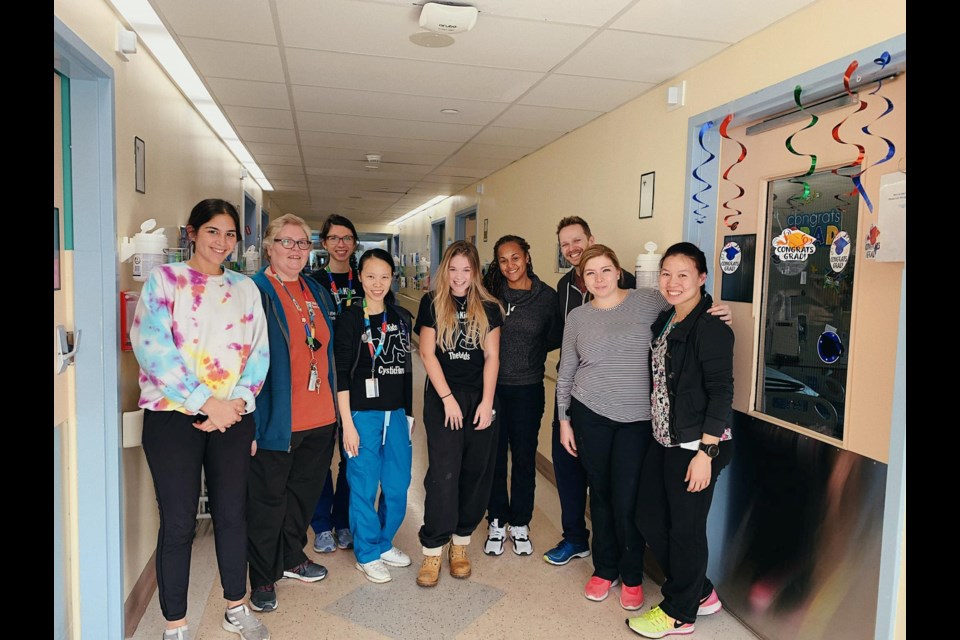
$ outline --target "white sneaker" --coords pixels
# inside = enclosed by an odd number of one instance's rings
[[[387,568],[381,559],[377,559],[363,564],[356,562],[355,568],[365,574],[367,579],[374,583],[384,583],[389,582],[392,578]]]
[[[532,543],[529,538],[529,528],[525,525],[520,526],[510,526],[509,529],[510,536],[513,546],[514,553],[518,555],[531,555],[533,551]]]
[[[221,622],[222,628],[227,631],[241,636],[242,640],[269,640],[270,634],[267,628],[251,613],[246,605],[240,605],[231,609],[227,609]]]
[[[500,556],[504,551],[503,547],[506,536],[506,528],[500,525],[499,519],[495,519],[489,523],[488,532],[488,537],[485,543],[483,551],[486,555]]]
[[[393,567],[406,567],[411,565],[411,558],[397,547],[393,546],[390,550],[382,553],[380,557],[384,564]]]

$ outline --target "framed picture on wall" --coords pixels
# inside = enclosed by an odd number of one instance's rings
[[[641,175],[640,195],[639,204],[639,219],[652,218],[653,214],[655,177],[655,172],[649,172]]]
[[[140,193],[145,193],[145,142],[138,137],[135,137],[135,172],[136,176],[135,185],[136,191]]]

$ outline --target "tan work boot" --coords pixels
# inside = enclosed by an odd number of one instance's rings
[[[432,587],[436,586],[439,580],[442,558],[442,556],[424,556],[416,581],[419,586],[424,587]]]
[[[471,574],[471,564],[467,554],[467,546],[451,543],[449,549],[449,563],[450,575],[455,578],[468,578]]]

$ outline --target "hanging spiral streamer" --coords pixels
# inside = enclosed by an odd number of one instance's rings
[[[734,139],[727,134],[728,127],[734,116],[732,113],[726,116],[719,127],[719,132],[722,137],[726,139],[732,140],[740,146],[741,151],[738,159],[729,166],[722,175],[723,179],[733,183],[739,192],[736,196],[724,202],[723,208],[736,212],[724,216],[723,223],[732,230],[736,230],[739,224],[739,220],[730,221],[731,218],[742,216],[742,210],[729,206],[729,203],[742,197],[745,193],[745,189],[737,183],[729,179],[729,174],[733,167],[742,162],[747,155],[747,149],[745,145],[738,140]]]
[[[867,135],[879,137],[887,143],[888,149],[886,156],[863,170],[856,176],[858,181],[867,170],[890,160],[895,154],[896,148],[893,142],[888,138],[870,132],[869,127],[893,111],[894,107],[893,102],[886,96],[881,94],[878,96],[886,102],[887,106],[884,112],[877,117],[872,123],[862,127],[861,131]],[[875,59],[874,63],[880,66],[882,71],[891,61],[890,52],[884,51],[881,56]],[[877,95],[882,87],[882,77],[877,83],[876,89],[867,95]],[[866,194],[861,191],[867,203],[870,213],[873,213],[873,206]]]
[[[858,150],[858,157],[850,163],[831,170],[835,175],[842,176],[841,170],[860,166],[865,156],[865,147],[857,143],[844,141],[840,136],[839,131],[842,125],[853,115],[867,108],[867,101],[860,99],[858,109],[839,122],[832,130],[832,136],[835,141],[841,144],[855,146]],[[872,211],[872,205],[860,179],[861,171],[849,176],[855,187],[848,195],[854,195],[859,192]],[[850,86],[851,77],[858,67],[858,61],[854,60],[850,63],[843,76],[844,89],[850,96],[857,97]],[[840,200],[839,194],[836,199]],[[842,200],[845,204],[849,204]]]
[[[799,156],[809,156],[811,160],[810,166],[807,172],[789,180],[789,182],[803,185],[802,195],[790,197],[788,201],[792,207],[797,199],[805,201],[809,200],[810,196],[810,188],[809,183],[800,179],[810,176],[815,172],[817,161],[817,155],[813,154],[805,154],[797,152],[793,147],[792,142],[793,138],[801,132],[812,127],[818,122],[819,118],[815,114],[811,114],[811,120],[806,126],[790,135],[785,141],[785,145],[788,151],[793,154]],[[801,85],[796,85],[794,92],[794,97],[795,103],[800,110],[804,111],[801,99],[802,89]]]
[[[698,139],[701,149],[710,156],[702,162],[693,170],[692,175],[695,179],[703,183],[704,187],[691,197],[699,205],[694,207],[693,213],[697,224],[702,224],[706,221],[706,216],[701,210],[709,205],[698,197],[713,187],[709,182],[698,175],[698,170],[702,168],[716,157],[704,144],[704,137],[707,131],[714,126],[712,121],[703,124],[700,129],[698,135]]]

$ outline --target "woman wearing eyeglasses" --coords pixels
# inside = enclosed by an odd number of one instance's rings
[[[139,366],[140,407],[144,409],[142,444],[154,484],[160,519],[156,556],[159,605],[168,624],[163,639],[190,640],[186,618],[191,554],[202,475],[206,475],[220,577],[227,608],[221,623],[224,629],[248,639],[267,640],[270,634],[246,606],[247,527],[247,488],[255,426],[252,412],[260,407],[258,396],[266,376],[270,357],[265,319],[258,291],[249,278],[221,266],[237,245],[240,223],[237,208],[222,199],[200,201],[192,210],[186,228],[195,251],[189,261],[157,266],[150,274],[139,299],[130,337]]]
[[[335,321],[344,310],[361,303],[364,293],[357,265],[356,251],[358,238],[357,232],[352,222],[344,216],[333,214],[326,219],[320,231],[321,243],[328,253],[330,261],[325,267],[311,274],[324,289],[330,292],[334,303],[331,319]],[[315,533],[314,550],[319,553],[329,553],[341,549],[351,549],[353,545],[349,515],[350,489],[347,480],[346,461],[341,435],[339,468],[335,489],[331,471],[328,469],[322,493],[315,509],[311,524]]]
[[[258,611],[274,611],[277,607],[276,582],[285,577],[311,583],[325,578],[326,568],[308,559],[305,553],[307,523],[319,498],[332,457],[337,423],[334,390],[332,323],[330,317],[333,303],[328,293],[312,280],[299,275],[309,257],[312,245],[310,228],[303,219],[289,213],[269,223],[264,241],[269,264],[252,278],[259,289],[266,318],[271,349],[270,367],[255,411],[257,451],[252,461],[248,493],[248,546],[251,607]]]

